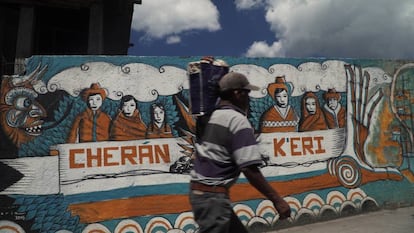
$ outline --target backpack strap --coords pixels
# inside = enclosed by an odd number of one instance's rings
[[[196,122],[196,142],[201,142],[202,137],[204,133],[205,128],[208,123],[210,119],[212,114],[217,108],[214,108],[214,109],[205,114],[201,116],[198,116]]]

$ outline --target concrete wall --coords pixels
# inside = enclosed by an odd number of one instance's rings
[[[191,113],[189,83],[186,66],[201,57],[174,57],[36,56],[26,60],[26,75],[6,76],[2,78],[0,101],[1,146],[0,219],[0,231],[23,232],[193,232],[196,230],[187,196],[191,158],[194,154],[194,117]],[[242,175],[230,191],[236,213],[252,231],[296,225],[314,221],[339,217],[389,206],[413,205],[414,201],[413,113],[414,107],[414,61],[333,59],[301,59],[216,57],[227,62],[231,70],[243,73],[261,90],[251,92],[249,119],[257,131],[265,166],[261,169],[269,181],[284,197],[292,208],[292,219],[279,222],[277,213],[271,203],[251,187]],[[86,118],[93,100],[85,98],[91,93],[90,85],[103,88],[98,124],[89,124]],[[278,98],[273,98],[274,88],[285,86],[288,90],[285,94],[289,105],[282,109],[292,111],[287,119],[280,118],[275,109]],[[136,99],[139,114],[129,118],[120,113],[121,98],[130,94]],[[153,127],[154,114],[151,110],[155,103],[162,105],[165,121],[161,128]],[[336,97],[339,105],[334,111],[339,124],[332,124],[334,118],[324,111],[328,106],[328,97]],[[307,104],[316,106],[315,114],[309,114],[305,102],[310,95],[312,100]],[[284,77],[285,84],[280,84],[276,77]]]

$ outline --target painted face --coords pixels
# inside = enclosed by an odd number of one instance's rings
[[[41,119],[46,116],[45,111],[42,106],[33,99],[31,97],[23,95],[15,98],[13,108],[7,112],[7,122],[9,126],[19,128],[25,129],[27,134],[33,136],[37,136],[41,134],[41,126],[43,122]]]
[[[330,109],[335,110],[337,108],[338,104],[338,100],[335,98],[329,98],[327,104]]]
[[[305,102],[305,104],[306,108],[309,113],[309,114],[314,115],[316,112],[316,100],[313,98],[307,98]]]
[[[131,117],[136,109],[136,104],[134,100],[132,99],[128,101],[126,101],[124,102],[122,107],[122,111],[125,116],[130,117]]]
[[[286,90],[284,90],[280,92],[275,94],[275,100],[277,105],[282,108],[286,108],[288,104],[288,95]]]
[[[102,99],[101,95],[97,94],[93,95],[90,95],[88,98],[88,103],[91,110],[94,111],[98,110],[102,105]]]
[[[5,78],[2,85],[0,105],[1,112],[0,114],[1,124],[3,131],[12,142],[18,147],[22,144],[25,143],[42,134],[43,128],[42,126],[44,122],[43,120],[47,115],[45,109],[34,99],[38,96],[33,90],[29,83],[23,87],[12,87],[7,84],[11,83],[8,78]]]
[[[164,110],[159,107],[155,107],[154,110],[154,118],[155,122],[159,124],[163,123],[165,118],[165,114]]]

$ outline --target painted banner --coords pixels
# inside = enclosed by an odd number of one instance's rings
[[[57,152],[59,159],[61,193],[66,194],[73,194],[87,192],[103,191],[108,190],[133,186],[148,185],[154,185],[164,183],[184,182],[188,180],[179,179],[170,176],[170,170],[173,170],[172,165],[185,155],[179,151],[183,149],[178,145],[184,142],[178,138],[173,138],[169,139],[142,140],[118,142],[103,142],[93,143],[63,144],[52,147],[52,153]],[[169,174],[161,179],[154,179],[154,174],[159,176],[163,174]]]

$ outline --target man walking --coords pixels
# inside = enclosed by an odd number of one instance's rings
[[[272,202],[279,213],[281,220],[289,217],[291,212],[289,206],[269,184],[262,174],[258,166],[262,165],[262,161],[252,127],[246,116],[249,106],[249,92],[260,88],[250,84],[242,73],[230,72],[219,80],[220,100],[218,107],[212,114],[204,129],[199,141],[196,145],[197,153],[194,163],[194,169],[191,173],[190,194],[190,200],[195,220],[199,226],[199,233],[242,233],[247,231],[233,210],[229,197],[228,189],[235,183],[241,171],[252,185]]]

